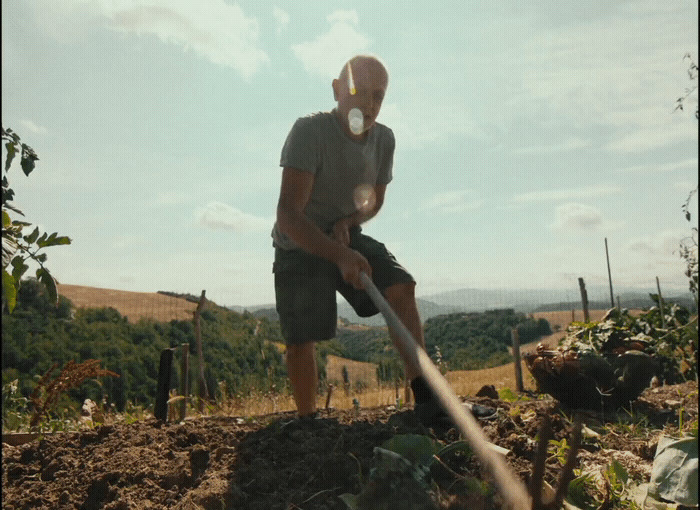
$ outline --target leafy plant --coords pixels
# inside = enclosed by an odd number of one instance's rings
[[[661,364],[660,375],[666,383],[671,384],[694,378],[694,368],[697,363],[698,332],[697,327],[697,317],[692,318],[688,309],[674,303],[663,303],[656,294],[649,294],[655,306],[635,317],[625,309],[611,309],[603,321],[587,323],[573,322],[567,330],[567,337],[561,341],[563,346],[600,353],[610,352],[619,347],[634,347],[656,358]],[[662,327],[665,321],[666,328]]]
[[[374,450],[374,466],[370,471],[369,476],[360,493],[356,495],[347,493],[340,496],[350,510],[387,510],[397,508],[436,509],[440,501],[440,493],[433,474],[438,470],[465,484],[469,491],[479,496],[490,496],[493,491],[488,484],[477,479],[459,474],[450,469],[442,459],[450,455],[459,455],[465,457],[472,457],[473,453],[467,441],[457,441],[445,446],[428,436],[416,434],[405,434],[392,437]]]
[[[16,379],[2,386],[2,429],[10,431],[19,430],[24,425],[28,424],[28,416],[26,412],[29,401],[26,397],[22,396],[18,389],[18,380]]]
[[[11,312],[15,307],[21,278],[29,268],[26,262],[29,258],[40,266],[36,271],[36,277],[46,288],[52,302],[58,304],[58,298],[55,280],[44,264],[48,256],[41,251],[47,247],[71,244],[71,239],[65,236],[60,236],[55,232],[51,234],[41,233],[37,226],[29,234],[25,234],[33,224],[25,221],[13,220],[10,215],[10,211],[23,217],[23,212],[10,203],[14,197],[14,192],[9,186],[7,175],[16,155],[20,154],[20,165],[26,177],[35,169],[35,163],[39,158],[31,147],[21,141],[19,136],[10,129],[2,128],[2,139],[5,143],[7,154],[2,177],[2,264],[3,304]]]

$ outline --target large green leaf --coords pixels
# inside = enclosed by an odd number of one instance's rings
[[[382,448],[397,453],[405,458],[415,466],[419,465],[428,466],[432,463],[433,456],[438,452],[440,448],[438,443],[426,435],[412,434],[405,434],[401,435],[396,435],[383,443]]]
[[[46,238],[46,234],[43,234],[36,242],[39,247],[45,247],[61,245],[67,245],[71,243],[71,239],[66,236],[60,236],[55,232]]]
[[[659,441],[655,458],[653,463],[649,491],[649,496],[653,498],[661,497],[666,500],[691,507],[697,507],[698,503],[698,437],[678,439],[662,436]]]
[[[24,236],[24,239],[27,243],[32,244],[38,239],[39,235],[39,229],[40,228],[36,227],[35,228],[30,235]]]
[[[35,166],[35,162],[38,158],[31,147],[27,146],[26,144],[22,144],[22,150],[21,165],[22,169],[26,176],[28,176],[34,170]]]
[[[9,141],[6,144],[7,156],[5,166],[5,171],[8,171],[11,166],[14,157],[16,153],[16,147],[14,143]]]
[[[3,296],[7,305],[9,311],[12,312],[16,305],[17,291],[15,279],[3,268],[2,280],[3,288]]]
[[[21,254],[15,256],[12,260],[11,264],[13,268],[12,272],[12,276],[16,282],[16,286],[18,286],[19,282],[29,266],[25,262],[25,258]]]
[[[37,278],[45,287],[47,291],[49,300],[56,305],[58,302],[58,296],[57,292],[56,281],[47,269],[40,267],[36,273]]]

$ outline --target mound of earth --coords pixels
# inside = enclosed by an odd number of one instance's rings
[[[339,495],[360,493],[372,467],[373,449],[397,434],[428,434],[447,445],[459,439],[455,431],[428,431],[415,420],[412,411],[381,408],[355,411],[331,411],[312,421],[300,422],[290,412],[245,420],[233,417],[205,417],[172,424],[154,420],[100,426],[88,431],[51,435],[20,446],[2,445],[2,507],[6,509],[64,508],[69,509],[152,509],[347,510]],[[605,435],[597,439],[587,438],[578,458],[580,468],[606,467],[613,458],[624,464],[632,476],[648,479],[659,435],[678,425],[678,410],[682,408],[686,424],[698,419],[697,382],[646,390],[634,404],[633,412],[647,416],[647,429]],[[508,402],[481,397],[464,400],[500,408],[497,419],[481,424],[489,440],[510,450],[506,461],[525,482],[529,477],[536,448],[534,440],[542,415],[550,414],[556,441],[569,436],[571,427],[552,399]],[[455,456],[444,459],[444,472],[438,478],[441,508],[498,508],[498,495],[475,494],[466,477],[488,478],[475,458]],[[587,412],[583,419],[588,428],[596,428],[621,418]],[[561,469],[555,458],[548,461],[545,479],[552,484]],[[412,508],[399,494],[391,494],[387,508]]]

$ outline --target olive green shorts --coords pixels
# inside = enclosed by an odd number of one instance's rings
[[[286,250],[276,247],[273,269],[275,280],[276,304],[283,336],[288,345],[330,339],[336,336],[337,313],[336,291],[340,293],[360,317],[369,317],[380,312],[365,291],[356,289],[350,284],[344,281],[338,268],[334,263],[300,250]],[[383,244],[364,234],[357,228],[350,231],[350,247],[363,255],[372,266],[372,277],[375,284],[382,294],[390,286],[400,283],[415,283],[414,279],[387,249]]]

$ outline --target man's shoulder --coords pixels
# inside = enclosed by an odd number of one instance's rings
[[[395,138],[392,129],[385,125],[377,122],[376,121],[373,127],[376,131],[376,137],[379,143],[383,146],[390,150],[393,150],[395,145]]]
[[[394,134],[391,128],[390,128],[384,124],[377,122],[376,121],[374,126],[378,129],[380,136],[382,136],[387,137],[392,139],[394,138]]]
[[[315,112],[298,118],[295,125],[304,127],[309,126],[324,126],[333,121],[333,114],[330,112]]]

